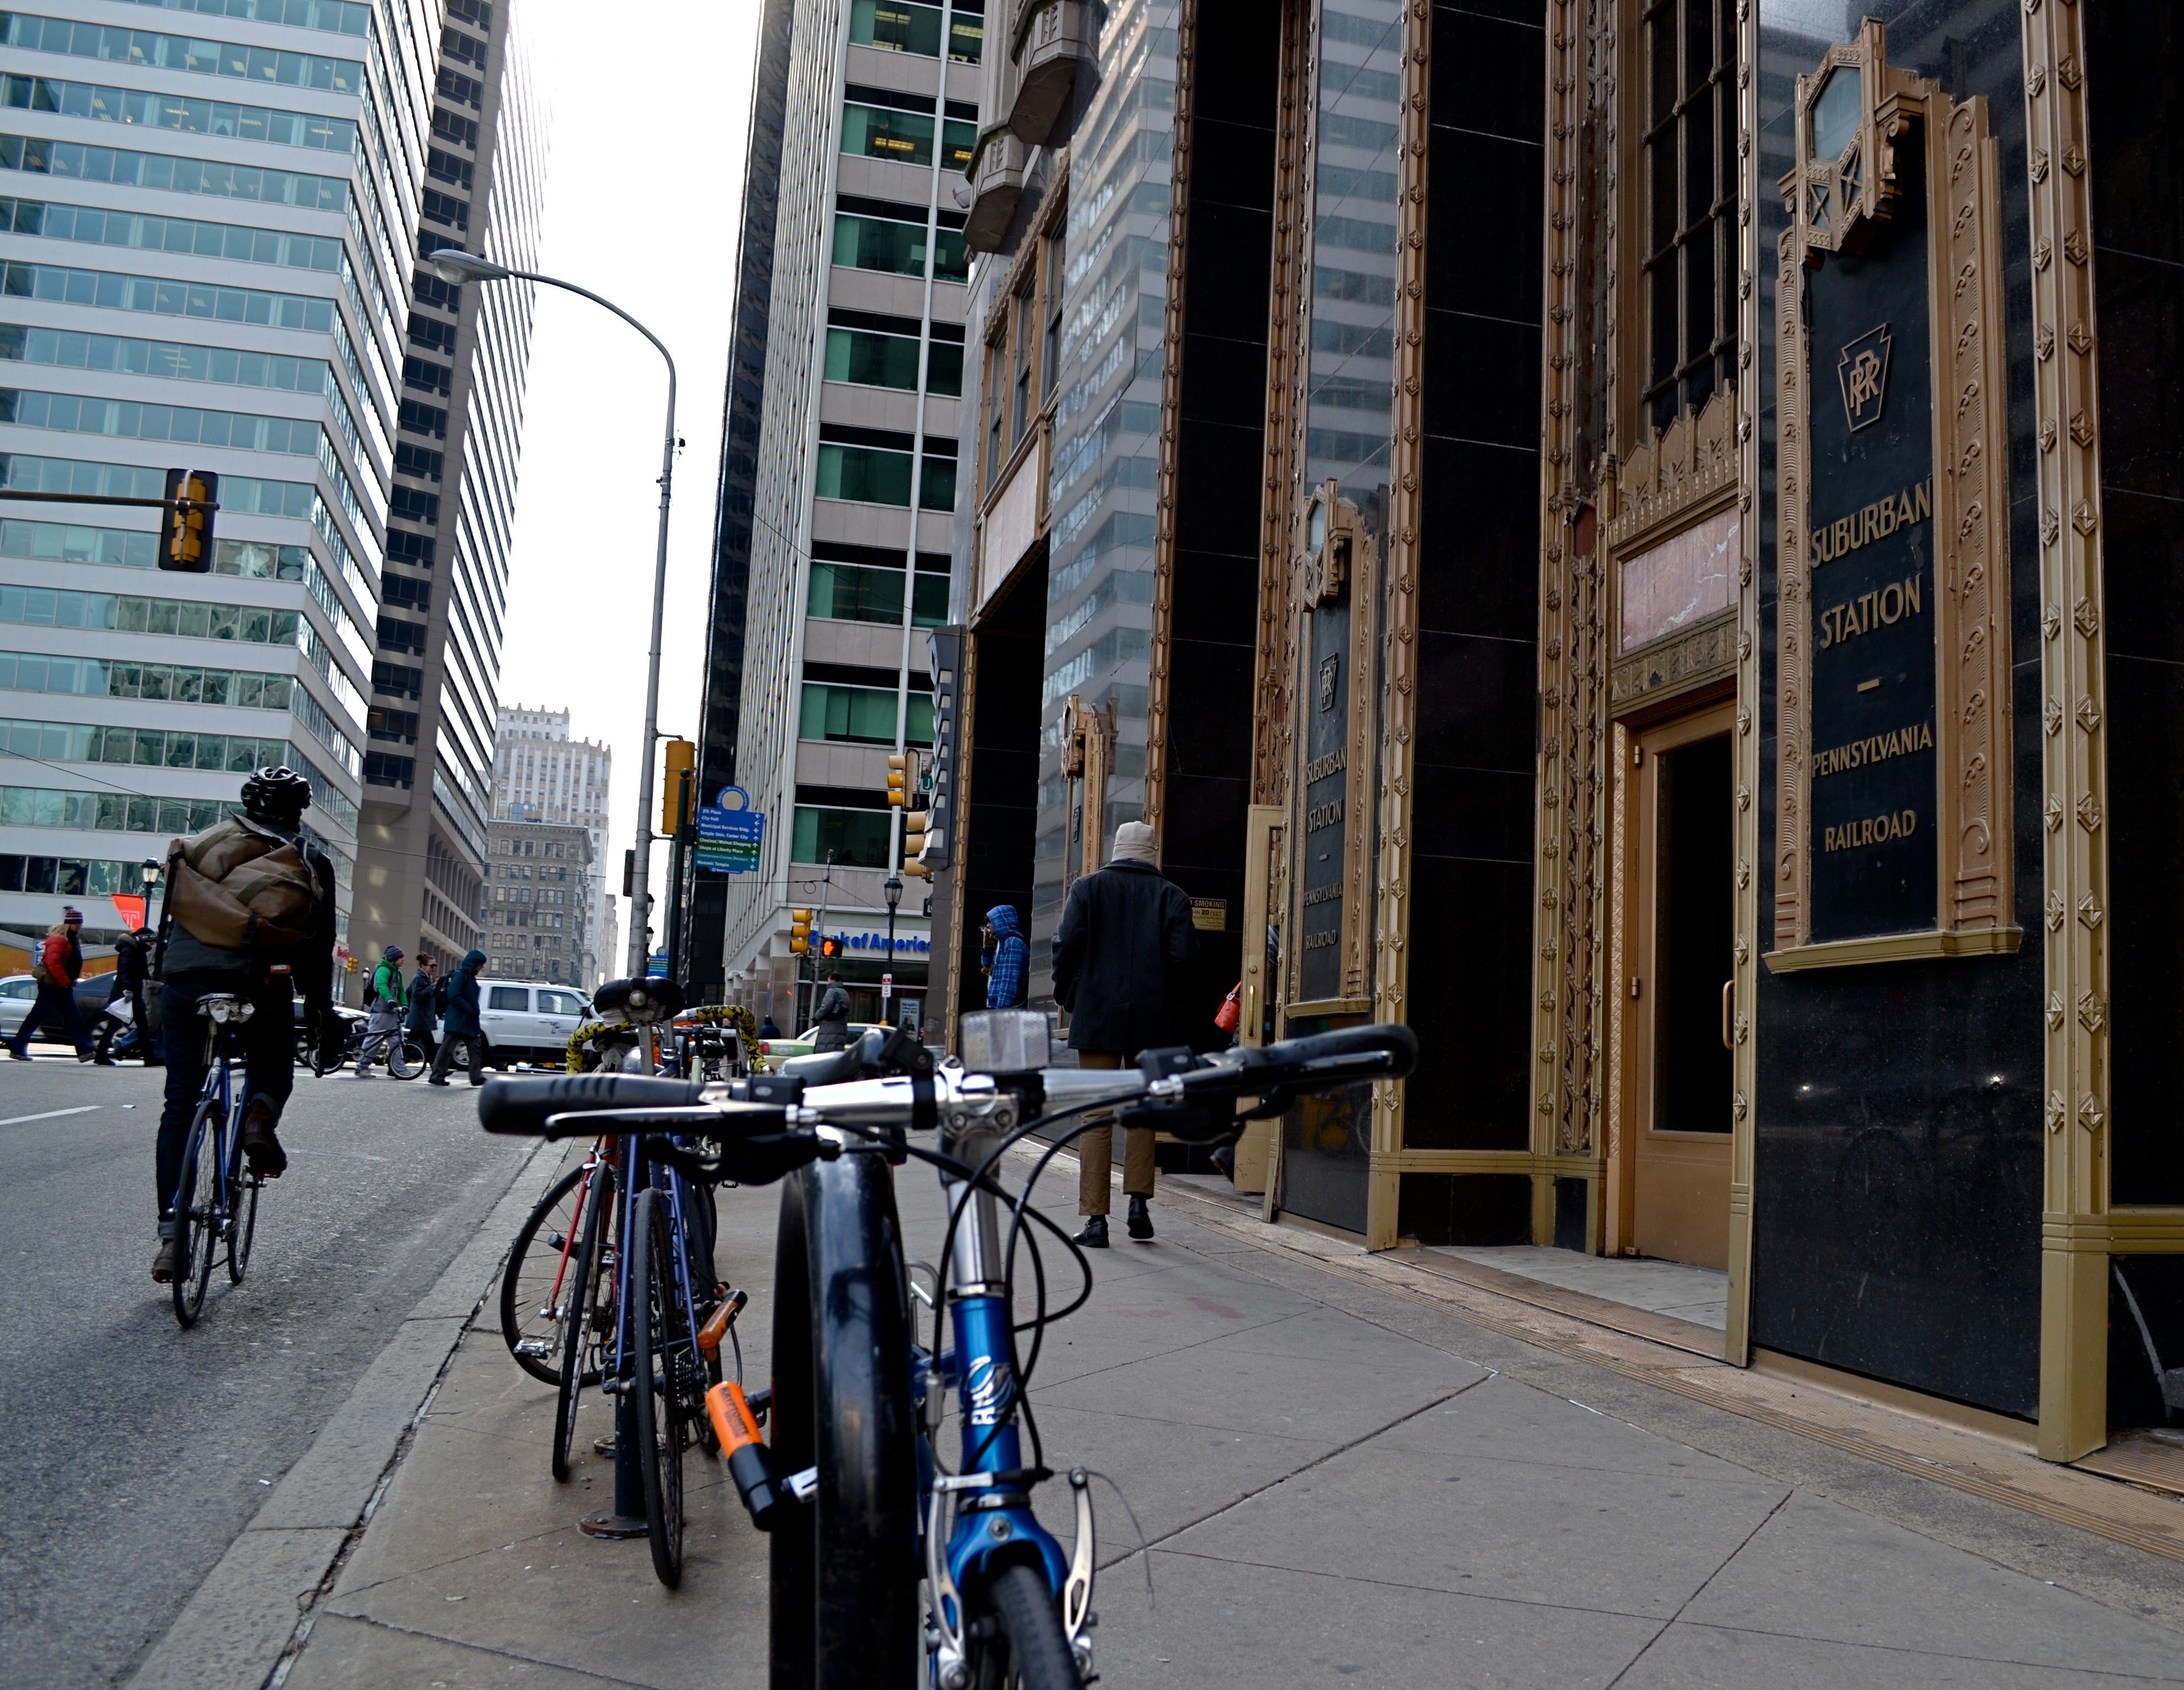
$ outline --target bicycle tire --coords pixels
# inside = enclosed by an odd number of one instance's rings
[[[219,1174],[216,1154],[206,1154],[214,1137],[211,1124],[216,1106],[213,1099],[201,1099],[194,1116],[173,1206],[177,1248],[176,1275],[171,1284],[172,1302],[178,1323],[186,1329],[195,1324],[203,1304],[218,1246],[214,1221],[218,1208]]]
[[[1038,1567],[1019,1562],[1003,1570],[989,1581],[984,1594],[999,1625],[999,1637],[973,1646],[971,1681],[976,1690],[1082,1690],[1082,1680],[1062,1627],[1058,1600]]]
[[[815,1163],[784,1180],[774,1293],[772,1442],[781,1478],[814,1467],[818,1485],[812,1505],[782,1509],[771,1536],[770,1644],[773,1690],[909,1690],[918,1670],[919,1603],[916,1581],[903,1572],[916,1565],[916,1481],[906,1285],[890,1169],[882,1154],[852,1151],[831,1162]]]
[[[585,1364],[593,1347],[593,1311],[600,1259],[600,1244],[610,1206],[612,1170],[603,1163],[592,1182],[571,1281],[567,1285],[569,1322],[561,1352],[555,1422],[550,1464],[554,1479],[565,1483],[570,1477],[570,1457],[587,1369]],[[588,1370],[595,1380],[597,1370]]]
[[[420,1069],[410,1057],[411,1043],[404,1038],[397,1035],[388,1040],[385,1049],[388,1074],[399,1081],[416,1078]]]
[[[663,1191],[650,1186],[637,1196],[629,1289],[634,1375],[632,1403],[652,1564],[662,1585],[677,1588],[682,1576],[684,1518],[682,1459],[688,1437],[684,1377],[696,1354],[674,1266],[675,1244]]]
[[[501,1278],[499,1314],[504,1341],[517,1365],[542,1384],[559,1386],[560,1351],[569,1327],[566,1304],[554,1301],[557,1293],[569,1291],[587,1191],[578,1191],[587,1170],[582,1163],[560,1177],[538,1202],[519,1230]],[[532,1252],[543,1229],[547,1243],[534,1268]]]
[[[229,1157],[230,1168],[228,1186],[231,1196],[230,1233],[226,1254],[228,1279],[232,1286],[243,1283],[254,1238],[255,1214],[262,1181],[248,1172],[242,1155],[238,1129]]]

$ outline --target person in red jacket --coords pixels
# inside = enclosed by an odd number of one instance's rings
[[[34,971],[40,977],[37,999],[9,1046],[9,1054],[16,1061],[31,1061],[26,1049],[34,1031],[50,1015],[59,1023],[68,1039],[76,1047],[79,1061],[89,1061],[92,1051],[73,991],[82,970],[82,955],[79,937],[83,917],[75,906],[65,906],[62,921],[54,924],[40,946]]]

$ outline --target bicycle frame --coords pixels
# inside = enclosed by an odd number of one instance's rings
[[[686,1329],[694,1345],[699,1327],[698,1304],[689,1269],[688,1228],[685,1203],[686,1183],[679,1172],[644,1155],[643,1137],[618,1136],[618,1165],[624,1173],[616,1219],[618,1255],[616,1265],[616,1328],[612,1369],[602,1370],[610,1392],[631,1388],[634,1365],[632,1319],[649,1317],[649,1311],[633,1310],[630,1291],[637,1251],[645,1246],[636,1235],[636,1196],[649,1183],[667,1192],[677,1292],[683,1305]]]
[[[1000,1241],[998,1209],[993,1193],[944,1176],[941,1182],[956,1227],[947,1318],[955,1347],[927,1360],[919,1401],[918,1478],[924,1497],[919,1520],[931,1617],[928,1635],[930,1683],[956,1690],[969,1682],[963,1590],[979,1587],[1003,1565],[1035,1558],[1061,1605],[1064,1633],[1082,1667],[1087,1665],[1095,1544],[1088,1477],[1080,1468],[1067,1475],[1075,1495],[1075,1545],[1067,1553],[1032,1511],[1019,1431],[1010,1414],[1017,1389],[1011,1302]],[[932,1397],[939,1390],[955,1393],[961,1421],[960,1470],[939,1475],[929,1441],[940,1417]],[[976,1164],[993,1148],[991,1135],[967,1132],[948,1146],[960,1160]]]

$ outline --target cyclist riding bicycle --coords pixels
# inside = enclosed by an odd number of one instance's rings
[[[242,1126],[242,1146],[253,1174],[276,1179],[287,1164],[275,1128],[292,1090],[294,1055],[293,993],[300,988],[324,1066],[337,1066],[345,1035],[331,1010],[332,969],[336,935],[335,879],[332,862],[304,834],[302,819],[311,795],[306,778],[283,766],[255,770],[241,789],[243,812],[188,839],[170,841],[154,977],[163,980],[161,1007],[167,1073],[156,1155],[160,1239],[151,1275],[159,1284],[172,1280],[178,1255],[172,1209],[194,1113],[209,1067],[198,1001],[211,994],[234,994],[253,1005],[254,1013],[238,1028],[250,1097]]]

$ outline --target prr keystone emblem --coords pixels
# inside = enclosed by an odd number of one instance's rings
[[[1838,374],[1849,432],[1856,432],[1878,421],[1883,411],[1892,342],[1888,326],[1884,323],[1843,347],[1838,365]]]

